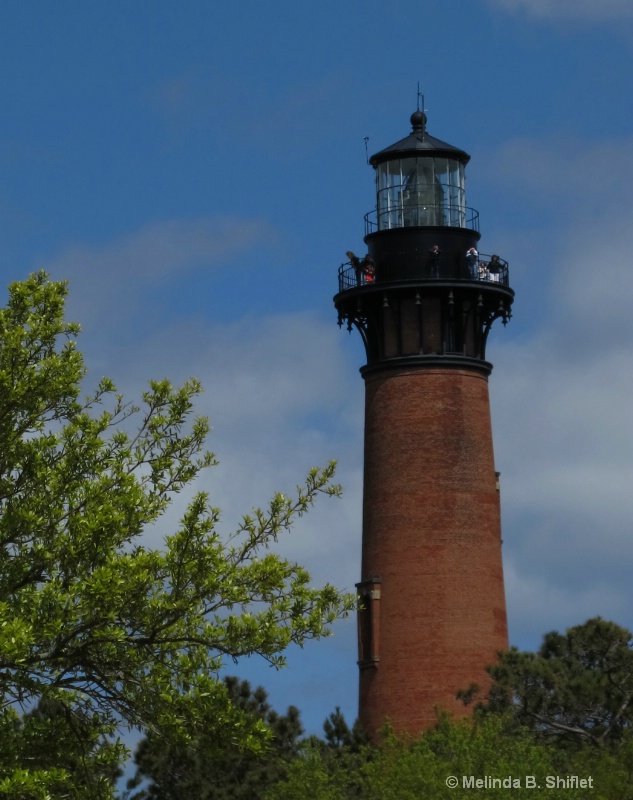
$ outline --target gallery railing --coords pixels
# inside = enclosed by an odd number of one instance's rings
[[[407,202],[372,210],[365,215],[365,235],[388,229],[412,227],[456,227],[479,231],[479,213],[474,209],[463,205],[439,204],[422,204]]]
[[[349,261],[341,265],[338,272],[340,292],[364,286],[370,287],[380,283],[396,281],[410,282],[423,281],[478,281],[491,284],[497,284],[509,287],[509,263],[503,259],[479,253],[477,260],[467,261],[466,256],[453,262],[442,261],[442,257],[435,259],[430,255],[405,274],[392,275],[388,268],[381,269],[380,265],[367,264],[362,261],[355,265]]]

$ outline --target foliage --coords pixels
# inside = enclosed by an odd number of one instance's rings
[[[538,785],[544,785],[547,776],[559,775],[555,751],[536,741],[527,730],[514,730],[512,735],[507,735],[507,721],[502,717],[489,717],[481,721],[469,719],[456,723],[444,718],[434,730],[429,731],[416,741],[387,734],[380,749],[366,744],[354,759],[331,759],[313,742],[291,766],[286,780],[271,788],[265,795],[266,800],[295,800],[308,795],[312,800],[350,800],[357,797],[366,800],[416,800],[430,796],[435,800],[451,800],[466,793],[469,798],[489,798],[492,794],[501,800],[516,798],[520,792],[513,780],[521,781],[521,790],[526,788],[526,776],[534,776]],[[565,798],[588,798],[601,796],[589,790],[571,786],[565,790]],[[485,784],[493,779],[506,781],[506,785]],[[456,788],[446,783],[452,776],[459,781]],[[483,784],[463,784],[472,777]]]
[[[570,774],[578,774],[591,775],[596,786],[601,800],[633,800],[633,738],[629,730],[622,737],[616,748],[611,749],[604,747],[597,748],[590,744],[586,744],[577,749],[570,750],[557,748],[561,766],[560,770]],[[550,748],[557,743],[551,742]]]
[[[281,780],[277,789],[282,797],[287,797],[286,791],[299,791],[301,786],[320,797],[318,791],[325,792],[324,797],[343,797],[347,800],[363,797],[360,775],[361,766],[379,751],[370,746],[370,742],[364,730],[358,721],[350,728],[338,706],[326,719],[323,725],[324,739],[313,736],[303,741],[297,757],[291,766],[291,778],[287,788]]]
[[[46,797],[68,798],[68,776],[73,775],[73,798],[91,800],[111,797],[113,784],[120,774],[119,765],[125,750],[120,743],[109,741],[99,734],[89,720],[83,719],[80,714],[70,715],[65,707],[55,701],[45,700],[33,711],[20,717],[14,709],[6,709],[0,720],[0,796],[9,797],[13,800]]]
[[[294,498],[276,493],[266,510],[256,509],[225,542],[215,529],[219,514],[203,493],[193,496],[176,531],[166,537],[164,550],[149,550],[140,537],[149,526],[156,526],[174,497],[215,460],[203,447],[208,428],[206,419],[192,419],[193,403],[201,388],[195,379],[176,389],[165,380],[152,382],[138,407],[123,401],[110,380],[102,379],[93,395],[81,401],[79,388],[86,369],[74,342],[79,328],[64,321],[65,286],[40,273],[10,286],[8,306],[0,311],[0,727],[8,737],[2,746],[14,754],[0,765],[0,792],[22,798],[22,773],[28,769],[24,743],[28,726],[16,727],[16,709],[31,709],[40,701],[62,710],[57,718],[42,722],[52,743],[62,721],[78,730],[87,725],[91,742],[113,737],[122,726],[134,726],[185,742],[193,737],[200,723],[236,745],[260,749],[266,741],[266,725],[236,708],[217,673],[226,658],[256,654],[281,667],[285,647],[325,635],[331,622],[351,607],[351,600],[330,587],[311,589],[307,572],[268,549],[310,507],[319,494],[337,495],[333,466],[312,470]],[[59,767],[52,744],[50,767]],[[29,797],[46,796],[34,787]]]
[[[264,722],[272,733],[268,746],[263,752],[254,752],[219,738],[212,726],[202,730],[188,746],[174,747],[163,738],[150,733],[141,741],[135,754],[136,774],[128,788],[134,789],[149,779],[145,787],[130,794],[130,800],[178,800],[185,797],[189,800],[257,800],[265,789],[284,777],[287,764],[297,753],[298,739],[302,732],[298,709],[289,706],[286,715],[279,715],[269,707],[265,690],[259,686],[253,693],[248,682],[227,676],[225,683],[230,700],[246,714]]]
[[[324,734],[324,745],[331,752],[339,754],[343,751],[347,751],[353,753],[359,752],[365,745],[369,744],[368,736],[357,719],[352,728],[349,727],[339,707],[336,707],[335,711],[330,714],[323,724]]]
[[[560,745],[578,747],[584,745],[617,747],[633,723],[633,635],[626,629],[600,618],[594,618],[581,625],[569,629],[565,635],[553,632],[547,634],[538,653],[521,652],[514,648],[501,655],[500,662],[489,669],[494,681],[490,696],[489,709],[496,711],[511,709],[519,723],[527,726],[546,738],[555,738]]]

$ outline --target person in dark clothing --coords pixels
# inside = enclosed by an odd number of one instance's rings
[[[439,261],[441,253],[439,247],[436,243],[428,252],[429,253],[430,271],[430,278],[439,278]]]
[[[361,259],[351,251],[347,251],[346,255],[354,269],[356,277],[356,285],[361,286],[363,282],[370,283],[375,280],[375,276],[376,266],[374,260],[368,255]]]
[[[470,277],[476,279],[478,276],[478,267],[479,255],[477,250],[473,247],[468,249],[466,255],[466,259],[469,269]]]
[[[490,276],[490,280],[495,281],[500,281],[500,274],[503,270],[503,266],[498,255],[493,254],[490,261],[488,265],[488,269]]]

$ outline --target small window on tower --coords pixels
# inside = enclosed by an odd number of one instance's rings
[[[372,666],[376,667],[379,660],[379,613],[381,589],[380,579],[372,579],[357,584],[358,596],[358,644],[359,648],[358,663],[361,669]]]

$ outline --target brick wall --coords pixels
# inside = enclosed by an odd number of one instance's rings
[[[379,660],[360,668],[360,719],[370,731],[377,731],[388,717],[395,730],[416,734],[436,721],[435,706],[446,708],[459,717],[467,711],[455,698],[456,692],[475,682],[484,687],[487,682],[484,667],[495,659],[497,651],[507,647],[507,628],[502,567],[499,500],[493,455],[487,378],[475,371],[434,368],[389,370],[366,376],[365,463],[363,526],[362,581],[380,580],[380,600],[373,604],[373,627],[379,640],[373,644]]]

